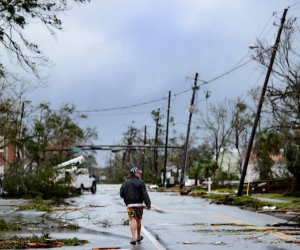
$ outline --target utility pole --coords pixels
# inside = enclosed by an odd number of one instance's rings
[[[144,176],[144,172],[145,158],[145,150],[143,150],[142,165],[142,180]],[[146,143],[146,137],[147,129],[147,125],[145,125],[144,130],[144,146]]]
[[[168,139],[169,125],[169,121],[170,105],[171,95],[171,91],[169,91],[168,102],[167,119],[166,131],[165,148],[164,166],[163,183],[163,185],[166,185],[166,168],[167,164],[168,148]]]
[[[273,48],[271,57],[267,72],[263,86],[262,91],[260,98],[259,104],[258,105],[254,123],[252,129],[248,143],[248,145],[245,157],[243,164],[242,172],[238,190],[237,195],[238,196],[242,196],[244,184],[245,177],[247,172],[248,163],[250,158],[252,147],[256,131],[260,117],[260,115],[265,95],[268,83],[269,78],[271,73],[277,50],[280,40],[280,38],[283,28],[287,11],[287,9],[285,9],[281,20],[281,24],[278,32],[274,47]]]
[[[193,93],[192,97],[191,102],[189,113],[189,118],[187,130],[185,146],[184,153],[184,157],[182,169],[181,173],[180,188],[181,188],[184,186],[185,182],[185,176],[187,164],[188,152],[189,136],[193,110],[195,95],[196,92],[199,88],[199,86],[197,86],[198,73],[196,73],[195,80],[193,88]]]
[[[18,136],[18,140],[22,139],[21,138],[22,122],[24,115],[25,103],[23,100],[21,108],[21,114],[19,127]],[[17,157],[20,159],[24,158],[22,156],[21,148],[18,145],[17,147]]]
[[[21,114],[19,127],[18,136],[18,140],[21,140],[22,134],[22,125],[24,124],[22,124],[25,113],[25,104],[27,104],[31,103],[31,101],[25,100],[22,103],[21,110]],[[23,159],[24,158],[25,150],[24,145],[20,146],[16,146],[17,153],[17,157],[20,159]]]
[[[158,149],[156,148],[154,148],[154,164],[153,162],[154,173],[153,184],[155,184],[157,176],[157,163],[158,153]],[[158,108],[156,120],[156,124],[155,137],[154,143],[155,147],[157,145],[158,137],[159,126],[158,126],[160,114],[160,108]]]

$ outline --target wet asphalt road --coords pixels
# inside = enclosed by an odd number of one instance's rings
[[[80,239],[87,239],[91,243],[77,247],[64,247],[58,249],[90,249],[98,247],[121,247],[122,249],[153,250],[157,249],[162,250],[167,249],[171,250],[188,249],[221,249],[225,248],[234,249],[263,249],[270,250],[299,249],[300,245],[294,242],[300,240],[300,235],[289,235],[285,232],[292,234],[295,230],[291,227],[282,232],[278,231],[274,227],[266,226],[275,222],[283,223],[287,221],[268,215],[247,211],[236,207],[212,204],[210,200],[185,196],[181,196],[176,193],[149,192],[153,207],[150,211],[144,210],[142,234],[144,238],[141,244],[134,246],[129,245],[131,239],[129,226],[123,224],[127,219],[127,213],[123,201],[119,196],[120,185],[98,185],[97,194],[85,193],[80,197],[69,199],[70,206],[80,210],[68,211],[58,211],[51,214],[51,218],[78,224],[82,228],[75,232],[63,232],[51,231],[50,235],[55,238],[76,237]],[[42,232],[37,226],[32,228],[30,232],[20,232],[21,235],[29,235],[33,232],[37,234]],[[32,216],[32,212],[14,213],[14,216],[25,217]]]

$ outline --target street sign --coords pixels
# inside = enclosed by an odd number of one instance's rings
[[[76,147],[72,148],[73,153],[74,152],[77,152],[82,151],[82,148],[78,147]]]

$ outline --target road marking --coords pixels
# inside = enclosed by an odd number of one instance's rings
[[[156,249],[161,250],[166,250],[166,248],[164,248],[148,230],[142,225],[142,229],[141,229],[142,231],[152,243],[156,248]]]
[[[151,208],[154,208],[156,210],[160,210],[162,209],[156,206],[152,205],[151,204]]]
[[[201,214],[205,214],[203,213],[207,214],[207,213],[206,211],[202,211],[188,210],[184,210],[170,209],[166,209],[164,210],[160,209],[158,210],[165,211],[178,212],[182,213],[186,213]]]

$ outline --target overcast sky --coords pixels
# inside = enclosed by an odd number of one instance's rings
[[[87,111],[89,117],[83,125],[98,126],[99,140],[94,144],[114,144],[119,142],[128,125],[135,120],[135,126],[142,129],[147,124],[149,134],[154,135],[155,125],[151,117],[151,111],[159,107],[166,118],[169,90],[173,96],[171,102],[171,114],[178,124],[177,130],[185,133],[189,115],[187,109],[191,101],[192,94],[191,87],[194,83],[195,74],[199,73],[199,79],[208,81],[249,60],[250,52],[248,46],[255,43],[257,38],[262,38],[272,43],[277,33],[279,23],[285,8],[291,6],[287,16],[299,16],[300,6],[299,0],[153,0],[91,0],[91,4],[81,5],[74,4],[72,10],[61,16],[65,30],[57,33],[57,39],[53,39],[47,30],[38,25],[32,26],[29,31],[32,36],[31,40],[39,44],[40,48],[56,64],[49,72],[48,87],[39,89],[28,95],[34,104],[45,100],[51,102],[52,109],[57,109],[64,103],[74,103],[79,111]],[[246,91],[257,85],[262,85],[264,77],[259,78],[258,64],[253,62],[229,75],[202,86],[197,94],[196,103],[200,110],[206,109],[210,103],[215,104],[225,99],[233,99],[239,96],[246,96]],[[211,91],[211,97],[205,101],[205,91]],[[135,107],[113,110],[114,108],[134,106]],[[149,103],[145,105],[138,104]]]

